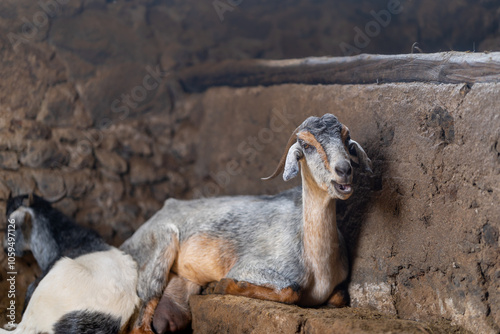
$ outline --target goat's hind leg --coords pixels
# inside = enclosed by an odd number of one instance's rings
[[[200,286],[181,277],[170,272],[168,284],[155,310],[153,318],[153,326],[156,333],[161,334],[169,332],[174,332],[186,328],[190,323],[192,318],[188,302],[191,295],[200,293]]]
[[[209,285],[204,292],[206,294],[229,294],[264,300],[268,300],[290,304],[296,304],[300,297],[300,286],[296,282],[273,270],[256,266],[250,271],[245,270],[244,274],[240,273],[237,267],[233,267],[227,277],[220,280]]]
[[[205,292],[207,294],[227,294],[265,300],[280,302],[288,304],[296,304],[300,297],[300,292],[297,284],[282,289],[278,289],[266,286],[257,285],[244,281],[237,281],[231,278],[224,278],[207,288]]]

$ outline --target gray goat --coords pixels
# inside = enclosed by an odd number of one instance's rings
[[[322,117],[309,117],[292,134],[277,169],[268,179],[274,178],[282,172],[285,181],[292,179],[301,171],[302,186],[271,196],[236,196],[182,201],[168,198],[163,208],[138,229],[120,248],[137,260],[139,271],[138,292],[142,305],[133,333],[152,333],[151,325],[158,334],[186,327],[190,320],[190,312],[187,302],[189,295],[200,293],[202,287],[208,285],[207,293],[230,294],[313,307],[326,303],[341,307],[347,302],[345,290],[336,289],[348,276],[348,258],[344,242],[336,223],[336,199],[346,200],[353,193],[351,160],[371,171],[371,161],[359,144],[350,139],[349,131],[333,114],[326,114]]]

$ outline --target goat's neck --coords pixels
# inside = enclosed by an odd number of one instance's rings
[[[336,209],[335,200],[329,196],[328,192],[320,188],[315,181],[307,167],[304,163],[302,167],[303,215],[304,247],[305,259],[306,264],[312,271],[314,275],[321,275],[322,272],[329,271],[334,262],[333,260],[338,257],[339,253],[338,247],[339,243],[339,238],[336,221]]]
[[[38,218],[39,220],[33,227],[33,229],[30,242],[33,255],[37,261],[37,262],[40,267],[44,272],[61,256],[59,246],[54,235],[51,232],[48,225],[49,223],[48,221],[42,218]]]

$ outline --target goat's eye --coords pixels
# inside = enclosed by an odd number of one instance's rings
[[[302,145],[303,150],[306,152],[311,152],[315,147],[307,143],[303,142]]]

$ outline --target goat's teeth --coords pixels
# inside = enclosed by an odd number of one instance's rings
[[[345,185],[339,184],[339,189],[342,191],[350,191],[351,187],[350,185]]]

